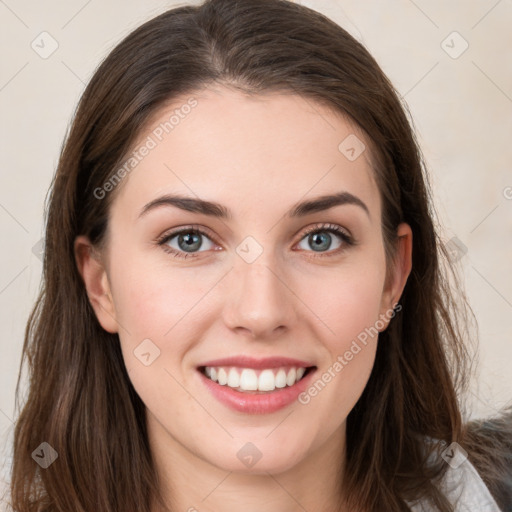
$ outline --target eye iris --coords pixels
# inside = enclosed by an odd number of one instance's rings
[[[178,244],[180,247],[180,249],[187,250],[192,249],[192,250],[201,248],[202,243],[201,238],[199,234],[193,233],[182,234],[178,235]],[[182,241],[184,241],[184,245],[182,245]],[[197,247],[193,246],[197,243]]]
[[[330,246],[331,236],[326,233],[315,233],[309,236],[310,240],[314,249],[317,250],[317,248],[322,249],[326,249]],[[320,237],[324,236],[324,240],[320,240],[320,243],[317,243]],[[326,239],[326,243],[322,243],[324,242]]]

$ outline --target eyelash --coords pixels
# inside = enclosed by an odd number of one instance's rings
[[[309,228],[304,231],[299,241],[300,242],[310,234],[318,232],[328,232],[337,235],[343,240],[343,246],[335,250],[317,254],[311,257],[315,258],[320,257],[330,257],[336,255],[350,247],[356,245],[356,241],[344,230],[341,227],[334,224],[321,224]],[[159,246],[162,246],[163,250],[177,258],[181,258],[185,259],[189,257],[195,258],[200,253],[189,253],[178,251],[166,245],[168,241],[181,234],[198,234],[206,237],[217,244],[216,240],[207,232],[195,226],[190,226],[170,233],[166,233],[156,241]]]

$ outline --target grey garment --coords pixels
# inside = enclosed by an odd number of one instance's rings
[[[473,465],[467,459],[457,467],[449,467],[442,485],[442,489],[445,495],[453,506],[456,512],[503,512],[499,507]],[[413,512],[434,512],[434,508],[423,500],[414,504],[408,503]]]

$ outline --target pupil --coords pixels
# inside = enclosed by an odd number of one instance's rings
[[[327,249],[329,245],[330,240],[330,236],[329,235],[316,233],[317,234],[312,235],[313,243],[315,247],[323,248]],[[323,235],[325,243],[320,239]],[[322,247],[322,243],[324,246],[326,247]]]
[[[198,244],[197,250],[201,245],[201,242],[198,235],[196,234],[190,233],[188,234],[180,236],[182,240],[184,240],[186,248],[195,248],[191,246],[195,245],[193,244]],[[195,238],[196,240],[193,239]]]

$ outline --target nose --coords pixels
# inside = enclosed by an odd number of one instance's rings
[[[231,273],[229,283],[227,283],[228,295],[223,311],[224,322],[231,330],[248,333],[255,339],[270,339],[290,329],[296,320],[296,298],[289,286],[285,275],[274,265],[270,265],[268,260],[260,262],[247,263],[239,260]]]

